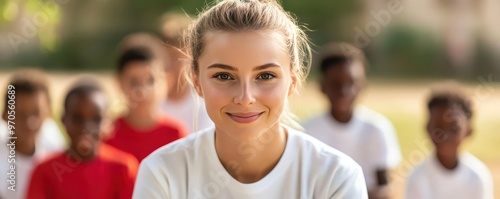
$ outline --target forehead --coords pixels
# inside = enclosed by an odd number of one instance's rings
[[[138,77],[138,76],[142,77],[148,75],[157,74],[161,74],[159,73],[164,72],[164,70],[161,66],[161,62],[157,60],[154,60],[150,61],[132,61],[126,64],[123,71],[121,75],[121,77]]]
[[[283,66],[290,66],[291,59],[287,49],[286,43],[282,35],[276,31],[258,30],[259,31],[239,32],[227,32],[221,31],[213,32],[209,32],[206,36],[204,40],[205,45],[202,53],[199,59],[200,66],[207,66],[216,63],[221,63],[237,67],[253,67],[269,63],[277,63]]]
[[[365,72],[363,64],[361,61],[351,61],[353,62],[348,62],[334,65],[330,66],[325,72],[325,77],[329,79],[343,79],[347,78],[354,79],[364,79],[365,75]]]
[[[75,94],[70,97],[69,99],[68,106],[68,112],[69,112],[78,111],[76,112],[85,111],[100,111],[98,112],[104,111],[106,104],[106,99],[103,93],[102,92],[94,91],[90,91],[92,92],[87,92]]]
[[[432,121],[443,122],[454,122],[458,120],[464,119],[467,117],[466,116],[462,109],[461,109],[457,106],[449,105],[446,105],[442,106],[435,106],[430,109],[430,118],[428,118]]]
[[[27,93],[23,92],[19,93],[16,94],[16,104],[19,106],[16,106],[16,110],[20,111],[36,109],[42,107],[46,107],[47,103],[48,104],[47,100],[46,95],[44,92],[38,91],[39,92],[31,93]]]

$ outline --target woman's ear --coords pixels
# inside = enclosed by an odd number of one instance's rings
[[[295,72],[294,74],[292,74],[291,78],[291,82],[290,87],[288,92],[288,96],[292,95],[296,90],[297,89],[298,81],[299,81],[297,76]]]
[[[204,97],[203,94],[199,80],[199,76],[196,74],[194,73],[196,72],[192,72],[190,73],[191,77],[192,81],[193,81],[193,85],[198,95],[203,98]]]

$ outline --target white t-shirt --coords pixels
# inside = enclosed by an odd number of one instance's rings
[[[362,168],[368,189],[376,188],[377,182],[376,170],[381,169],[389,169],[397,167],[401,160],[401,155],[399,146],[394,127],[388,119],[381,115],[365,107],[357,107],[354,112],[350,121],[344,124],[337,121],[331,116],[329,112],[324,113],[304,124],[304,127],[307,133],[330,146],[346,154],[355,160]]]
[[[15,191],[8,190],[10,183],[6,180],[11,176],[7,174],[11,171],[9,168],[12,164],[8,161],[10,150],[8,145],[7,147],[7,137],[9,137],[7,129],[7,124],[4,120],[0,120],[0,179],[0,198],[5,199],[23,199],[29,185],[29,180],[31,176],[31,172],[39,161],[51,154],[64,150],[65,146],[65,141],[56,123],[52,119],[48,119],[43,124],[35,144],[36,148],[35,153],[31,156],[25,156],[18,153],[15,154],[15,163],[11,162],[15,165]]]
[[[161,103],[161,111],[166,114],[175,118],[183,122],[188,128],[188,132],[194,132],[208,128],[214,125],[207,113],[206,110],[204,101],[197,95],[192,90],[189,94],[179,101],[174,102],[170,101],[165,101]],[[195,124],[195,115],[197,121]]]
[[[203,199],[209,198],[266,199],[285,198],[296,199],[309,198],[367,199],[367,193],[361,168],[351,158],[311,137],[301,132],[288,128],[288,136],[286,146],[282,157],[270,173],[257,182],[245,184],[234,179],[224,168],[217,155],[214,143],[214,127],[194,134],[163,147],[153,153],[142,161],[136,182],[133,197],[135,199],[145,198],[152,199],[176,198]]]
[[[408,199],[469,199],[493,199],[493,180],[491,174],[486,166],[482,162],[472,155],[468,153],[463,153],[460,158],[457,168],[450,170],[445,169],[439,162],[436,156],[432,156],[425,160],[419,165],[416,166],[409,176],[405,198]]]
[[[48,151],[60,151],[66,149],[66,142],[64,138],[62,133],[57,124],[52,118],[48,118],[43,123],[38,136],[36,143],[37,148],[41,148]],[[7,126],[7,122],[1,119],[0,120],[0,142],[4,142],[9,136]]]

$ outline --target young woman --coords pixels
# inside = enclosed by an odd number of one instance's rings
[[[197,92],[205,101],[208,114],[215,124],[215,128],[205,130],[165,146],[154,152],[142,162],[136,183],[133,198],[309,198],[368,198],[361,168],[352,159],[315,139],[282,123],[287,117],[285,110],[287,99],[297,88],[304,79],[309,68],[310,56],[310,49],[305,35],[288,13],[275,1],[253,0],[224,0],[201,14],[187,35],[188,51],[192,60],[191,79]]]

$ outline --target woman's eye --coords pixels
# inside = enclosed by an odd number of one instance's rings
[[[220,80],[232,80],[232,77],[230,75],[226,74],[218,74],[214,75],[214,77]]]
[[[270,80],[276,77],[275,75],[268,73],[264,73],[260,75],[259,76],[257,79],[268,80]]]

